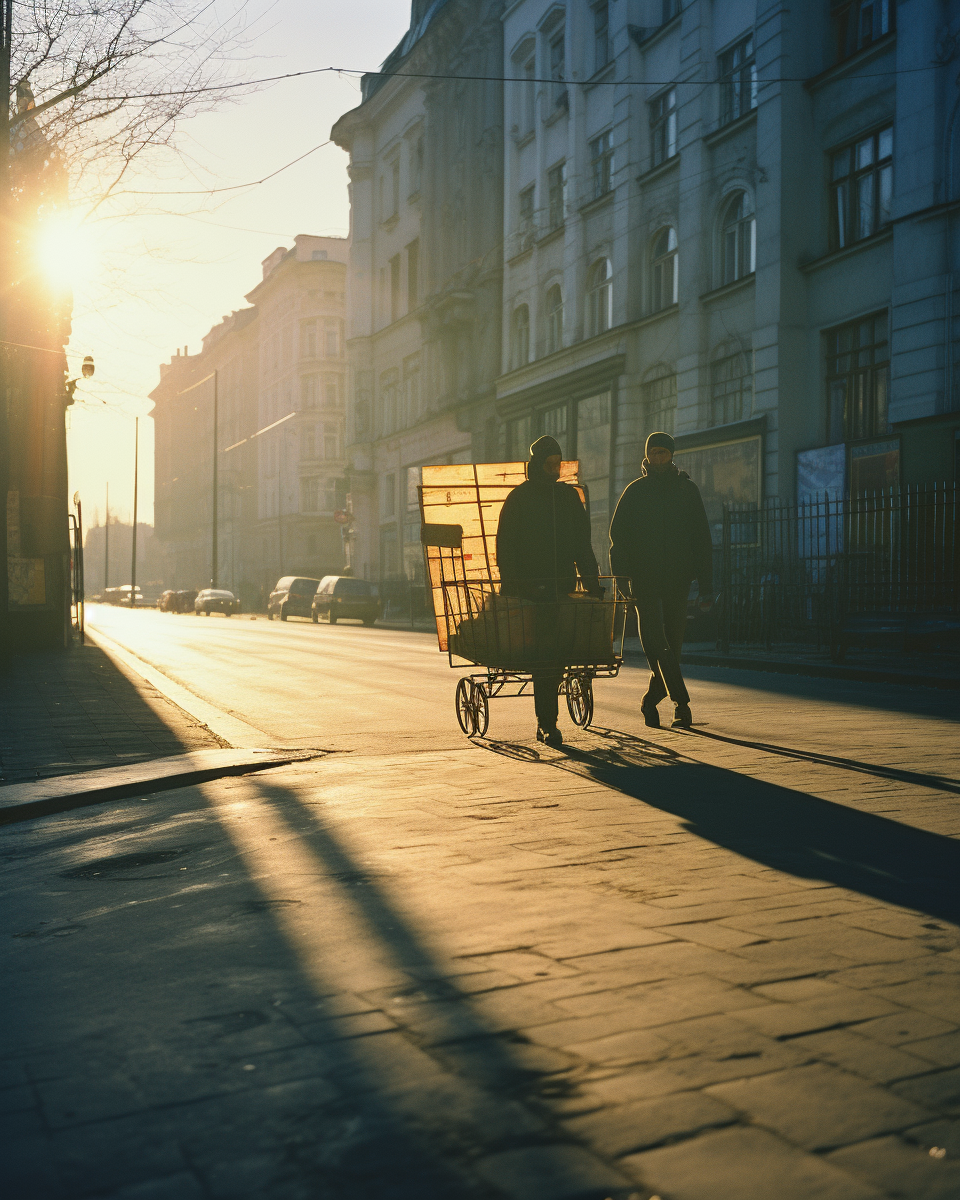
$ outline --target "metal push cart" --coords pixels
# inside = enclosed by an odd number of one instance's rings
[[[447,653],[451,668],[471,664],[483,670],[462,676],[455,687],[455,708],[460,727],[467,736],[483,736],[488,728],[490,700],[532,694],[534,672],[554,675],[573,723],[584,729],[590,725],[594,712],[593,679],[617,676],[622,660],[627,601],[615,578],[603,577],[604,599],[589,597],[580,585],[572,595],[536,602],[502,594],[496,560],[496,533],[502,506],[510,490],[526,479],[526,463],[464,464],[423,467],[420,490],[421,534],[428,584],[431,589],[440,651]],[[564,462],[560,480],[577,486],[577,462]],[[578,488],[586,503],[585,488]]]

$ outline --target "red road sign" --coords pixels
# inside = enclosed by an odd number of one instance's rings
[[[333,515],[336,522],[342,525],[349,524],[352,518],[351,514],[345,510],[336,510]]]

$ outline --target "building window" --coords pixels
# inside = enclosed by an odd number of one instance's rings
[[[831,232],[833,249],[838,249],[869,237],[883,229],[891,220],[893,130],[890,126],[839,150],[831,156]]]
[[[381,487],[381,517],[391,517],[395,515],[396,507],[396,478],[394,474],[390,473],[383,477]]]
[[[895,26],[895,0],[834,0],[832,16],[837,42],[838,58],[842,60],[854,54],[892,31]]]
[[[658,311],[678,303],[678,246],[676,232],[671,226],[658,232],[653,244],[651,271],[651,303],[652,311]]]
[[[408,311],[412,311],[418,306],[420,289],[419,270],[419,240],[415,239],[406,247],[407,257],[407,301]]]
[[[566,208],[567,184],[566,163],[561,163],[549,171],[547,176],[548,188],[548,226],[551,231],[560,228],[564,223]]]
[[[651,432],[665,432],[673,435],[675,428],[675,416],[677,404],[677,385],[676,374],[669,367],[663,366],[652,369],[650,378],[642,384],[643,426],[644,436],[648,436]]]
[[[567,104],[567,94],[565,78],[566,71],[565,48],[565,26],[562,22],[549,33],[548,47],[549,77],[551,81],[553,108]]]
[[[317,458],[316,437],[316,427],[312,422],[303,426],[300,431],[300,456],[301,460],[311,460]]]
[[[508,461],[514,462],[529,458],[529,448],[532,442],[532,422],[530,414],[512,420],[507,423],[506,452]]]
[[[396,216],[399,212],[400,190],[400,166],[399,157],[391,165],[391,209],[390,216]]]
[[[721,91],[721,124],[726,124],[737,119],[758,105],[758,89],[754,47],[752,34],[719,56],[719,68]]]
[[[533,244],[535,236],[534,207],[535,188],[531,185],[520,192],[518,210],[518,254],[530,248]]]
[[[615,168],[614,161],[613,135],[611,130],[590,141],[592,181],[593,185],[593,198],[598,198],[610,192],[612,187]]]
[[[563,304],[562,291],[559,285],[554,285],[546,292],[545,303],[546,325],[546,354],[552,354],[561,349],[563,344]]]
[[[755,272],[756,256],[756,224],[751,201],[746,192],[737,192],[726,202],[721,221],[721,243],[720,247],[721,269],[721,284],[728,284]]]
[[[315,513],[319,511],[320,505],[320,478],[313,476],[300,479],[300,511],[304,513]]]
[[[390,289],[390,317],[392,323],[400,318],[401,283],[401,260],[399,254],[391,257],[389,261]]]
[[[317,324],[314,320],[301,323],[300,334],[300,349],[302,358],[312,358],[318,355]]]
[[[338,422],[325,421],[323,425],[323,459],[328,460],[336,460],[340,458],[340,427]]]
[[[587,301],[587,320],[588,336],[595,336],[608,330],[612,324],[612,268],[609,259],[603,258],[594,263],[588,274]]]
[[[740,352],[713,362],[711,369],[711,402],[710,425],[716,426],[738,421],[748,416],[751,408],[753,387],[752,372],[752,354]]]
[[[316,375],[306,375],[301,377],[301,409],[306,410],[317,408],[319,403],[319,377]]]
[[[680,0],[662,0],[662,7],[661,16],[662,24],[666,24],[679,14],[681,10],[681,4]]]
[[[829,410],[829,436],[832,443],[877,437],[889,431],[888,412],[889,345],[887,313],[882,311],[831,330],[826,334],[827,363],[826,367]]]
[[[410,196],[412,197],[418,194],[421,189],[424,148],[422,136],[419,136],[414,144],[410,158]]]
[[[413,355],[404,360],[404,394],[405,424],[410,425],[417,421],[421,414],[420,369],[420,362],[419,355]]]
[[[651,142],[652,148],[652,163],[654,167],[673,157],[677,152],[677,123],[676,88],[671,88],[650,103]]]
[[[516,117],[516,130],[519,137],[524,138],[533,132],[535,121],[536,79],[536,61],[532,46],[528,41],[519,53],[517,59],[517,71],[520,82],[516,86],[515,93],[517,106]]]
[[[611,50],[609,34],[609,0],[599,0],[593,5],[594,23],[594,71],[599,73],[611,60]]]
[[[324,332],[325,356],[329,358],[339,357],[341,352],[341,322],[335,318],[327,318],[324,322]]]
[[[338,376],[325,376],[324,387],[324,407],[330,409],[337,409],[341,407],[341,401],[340,382]]]
[[[511,369],[516,369],[528,363],[529,359],[530,340],[529,335],[529,310],[527,305],[521,305],[512,313],[511,326]]]
[[[386,372],[381,376],[380,387],[381,409],[381,434],[388,435],[393,433],[399,428],[399,407],[398,400],[399,374],[395,369]]]

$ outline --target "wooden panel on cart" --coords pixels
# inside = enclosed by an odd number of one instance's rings
[[[527,462],[486,464],[448,464],[422,467],[422,483],[419,488],[423,543],[427,579],[431,589],[440,651],[447,652],[447,634],[441,580],[500,580],[496,559],[496,535],[501,511],[509,491],[526,480]],[[578,460],[561,463],[560,481],[576,486],[586,504],[586,490],[578,485]],[[460,528],[460,546],[435,540],[437,535],[426,531],[441,528]]]

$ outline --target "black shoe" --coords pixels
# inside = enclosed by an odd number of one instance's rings
[[[537,734],[537,740],[553,748],[560,748],[564,745],[562,735],[556,725],[546,730],[542,727],[538,725]]]
[[[692,725],[692,715],[689,704],[676,704],[675,717],[672,723],[672,728],[680,728],[689,729]]]
[[[661,723],[656,704],[645,703],[641,703],[641,712],[646,726],[652,728],[661,728]]]

